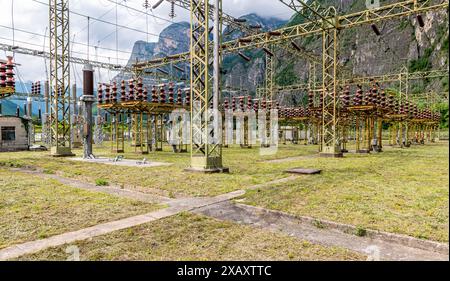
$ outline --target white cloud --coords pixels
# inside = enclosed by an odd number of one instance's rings
[[[14,25],[16,29],[14,36],[16,41],[15,45],[41,50],[44,44],[48,47],[48,40],[43,37],[48,25],[48,6],[37,2],[48,3],[48,0],[0,0],[0,7],[2,7],[2,17],[0,17],[0,43],[12,44],[13,33],[11,29],[1,26],[12,27],[11,7],[14,2]],[[116,22],[115,11],[115,4],[108,0],[70,0],[70,8],[73,12],[90,16],[90,45],[95,45],[112,50],[98,49],[96,54],[94,47],[90,48],[91,58],[102,61],[116,63],[116,45],[115,26],[97,21],[93,18],[100,18],[105,21]],[[144,14],[119,6],[118,13],[118,24],[143,32],[138,32],[119,27],[119,48],[122,52],[118,54],[120,64],[125,64],[135,41],[140,40],[147,40],[146,31],[146,18]],[[262,16],[268,17],[272,16],[284,19],[288,19],[292,14],[290,10],[277,0],[223,0],[223,7],[225,12],[236,17],[250,13],[256,13]],[[45,65],[43,59],[16,54],[16,62],[20,64],[20,75],[22,80],[45,80]],[[87,47],[82,45],[87,43],[87,18],[71,13],[71,39],[75,35],[75,41],[82,44],[73,44],[73,56],[86,57]],[[170,9],[170,3],[163,3],[157,10],[149,12],[166,20],[149,17],[148,33],[156,35],[149,35],[149,41],[156,41],[161,30],[170,25],[169,13]],[[173,22],[189,21],[189,12],[177,7],[175,11],[177,15]],[[145,11],[142,6],[143,0],[117,0],[133,8]],[[82,66],[74,65],[72,71],[73,81],[80,80]],[[102,70],[100,74],[104,80],[115,75],[114,73]],[[18,31],[23,30],[39,34],[35,35]],[[157,0],[150,0],[149,2],[152,6]],[[4,58],[4,54],[0,54],[0,58]]]

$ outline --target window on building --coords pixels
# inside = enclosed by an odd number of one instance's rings
[[[15,141],[16,137],[15,131],[15,127],[2,127],[1,130],[2,137],[2,141]]]

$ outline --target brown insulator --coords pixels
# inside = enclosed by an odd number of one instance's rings
[[[364,105],[368,105],[371,104],[371,95],[370,90],[368,93],[367,91],[364,95],[363,102]]]
[[[244,111],[244,97],[239,97],[239,109],[242,111]]]
[[[6,65],[4,63],[0,63],[0,87],[2,88],[6,87]]]
[[[7,57],[6,70],[6,85],[9,87],[15,87],[14,70],[14,66],[13,57],[9,56]]]
[[[137,84],[137,91],[138,93],[136,99],[140,101],[142,101],[144,99],[143,92],[143,83],[141,78],[139,78]]]
[[[182,106],[183,102],[182,93],[181,87],[179,90],[178,88],[177,95],[177,104],[178,106]]]
[[[381,108],[386,109],[387,107],[386,92],[383,90],[382,89],[380,96],[380,104]]]
[[[124,80],[122,80],[121,83],[121,96],[120,98],[121,102],[125,102],[127,99],[126,89],[126,85]]]
[[[164,83],[162,86],[161,84],[159,98],[159,103],[166,103],[165,85]]]
[[[267,107],[267,103],[265,99],[263,99],[261,103],[261,107],[264,111]]]
[[[232,99],[232,110],[235,111],[236,111],[236,99],[234,96]]]
[[[110,91],[111,91],[110,86],[111,85],[105,85],[105,97],[104,101],[105,103],[109,103],[110,101],[111,96]]]
[[[345,88],[341,97],[343,106],[346,107],[350,106],[350,87],[347,85]]]
[[[313,108],[314,106],[314,92],[309,92],[308,95],[308,106],[309,108]]]
[[[304,117],[305,115],[305,111],[303,107],[300,107],[299,112],[300,117]]]
[[[98,85],[97,93],[98,91],[97,100],[98,98],[98,103],[101,104],[103,103],[103,92],[102,85],[100,82]]]
[[[114,81],[112,85],[112,89],[111,100],[112,103],[116,103],[117,101],[117,90],[118,90],[117,86],[117,82]]]
[[[252,110],[253,106],[252,101],[250,96],[248,96],[247,99],[247,109],[248,111]]]
[[[191,94],[190,89],[186,89],[185,92],[185,106],[191,106]]]
[[[135,100],[135,95],[134,90],[135,86],[134,84],[134,80],[130,79],[128,85],[129,89],[128,100],[132,101]]]
[[[409,114],[410,110],[410,105],[409,101],[406,101],[404,105],[404,114]]]
[[[225,98],[224,101],[223,106],[225,111],[227,111],[229,108],[229,102],[228,98]]]
[[[378,88],[374,85],[371,90],[370,93],[370,101],[372,105],[377,105],[379,104],[378,97]]]
[[[152,86],[151,94],[152,92],[151,101],[153,103],[158,103],[158,97],[157,90],[156,86]]]
[[[147,103],[148,99],[148,88],[149,87],[145,86],[143,92],[143,101],[146,101]]]
[[[254,111],[257,112],[258,112],[259,108],[259,101],[258,100],[254,100],[253,107]]]
[[[363,92],[361,86],[358,85],[358,88],[353,99],[353,102],[354,106],[361,106],[362,104]]]
[[[396,110],[395,109],[395,100],[394,96],[390,94],[388,97],[387,105],[389,110],[392,111]]]
[[[168,92],[169,98],[169,102],[170,104],[174,104],[174,85],[171,81],[171,83],[169,83],[169,88]]]

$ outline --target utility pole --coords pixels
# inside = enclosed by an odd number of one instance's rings
[[[92,67],[90,64],[86,64],[83,70],[83,95],[80,99],[84,104],[84,119],[85,121],[83,130],[84,146],[83,158],[86,159],[90,158],[93,154],[92,143],[93,135],[92,131],[93,125],[92,106],[95,100],[95,98],[93,94],[94,90],[94,81],[93,74],[94,72]]]

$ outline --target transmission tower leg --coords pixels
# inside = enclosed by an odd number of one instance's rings
[[[219,17],[220,11],[220,0],[215,0],[214,19],[214,41],[211,40],[209,34],[209,16],[211,12],[210,6],[207,0],[190,0],[191,24],[191,41],[190,48],[191,80],[191,164],[187,171],[214,172],[226,172],[229,170],[223,167],[222,158],[222,145],[218,126],[213,126],[218,124],[219,112],[212,110],[217,107],[217,102],[219,97],[220,67],[219,51],[220,43],[220,21]],[[211,47],[214,49],[214,82],[212,86],[210,76],[213,69],[210,69]],[[216,91],[211,95],[212,90]]]
[[[334,28],[329,30],[323,31],[323,42],[322,46],[323,58],[323,79],[322,92],[323,98],[322,121],[322,143],[320,155],[326,157],[343,157],[340,147],[337,141],[338,124],[336,103],[337,81],[337,63],[338,41],[338,30]]]

